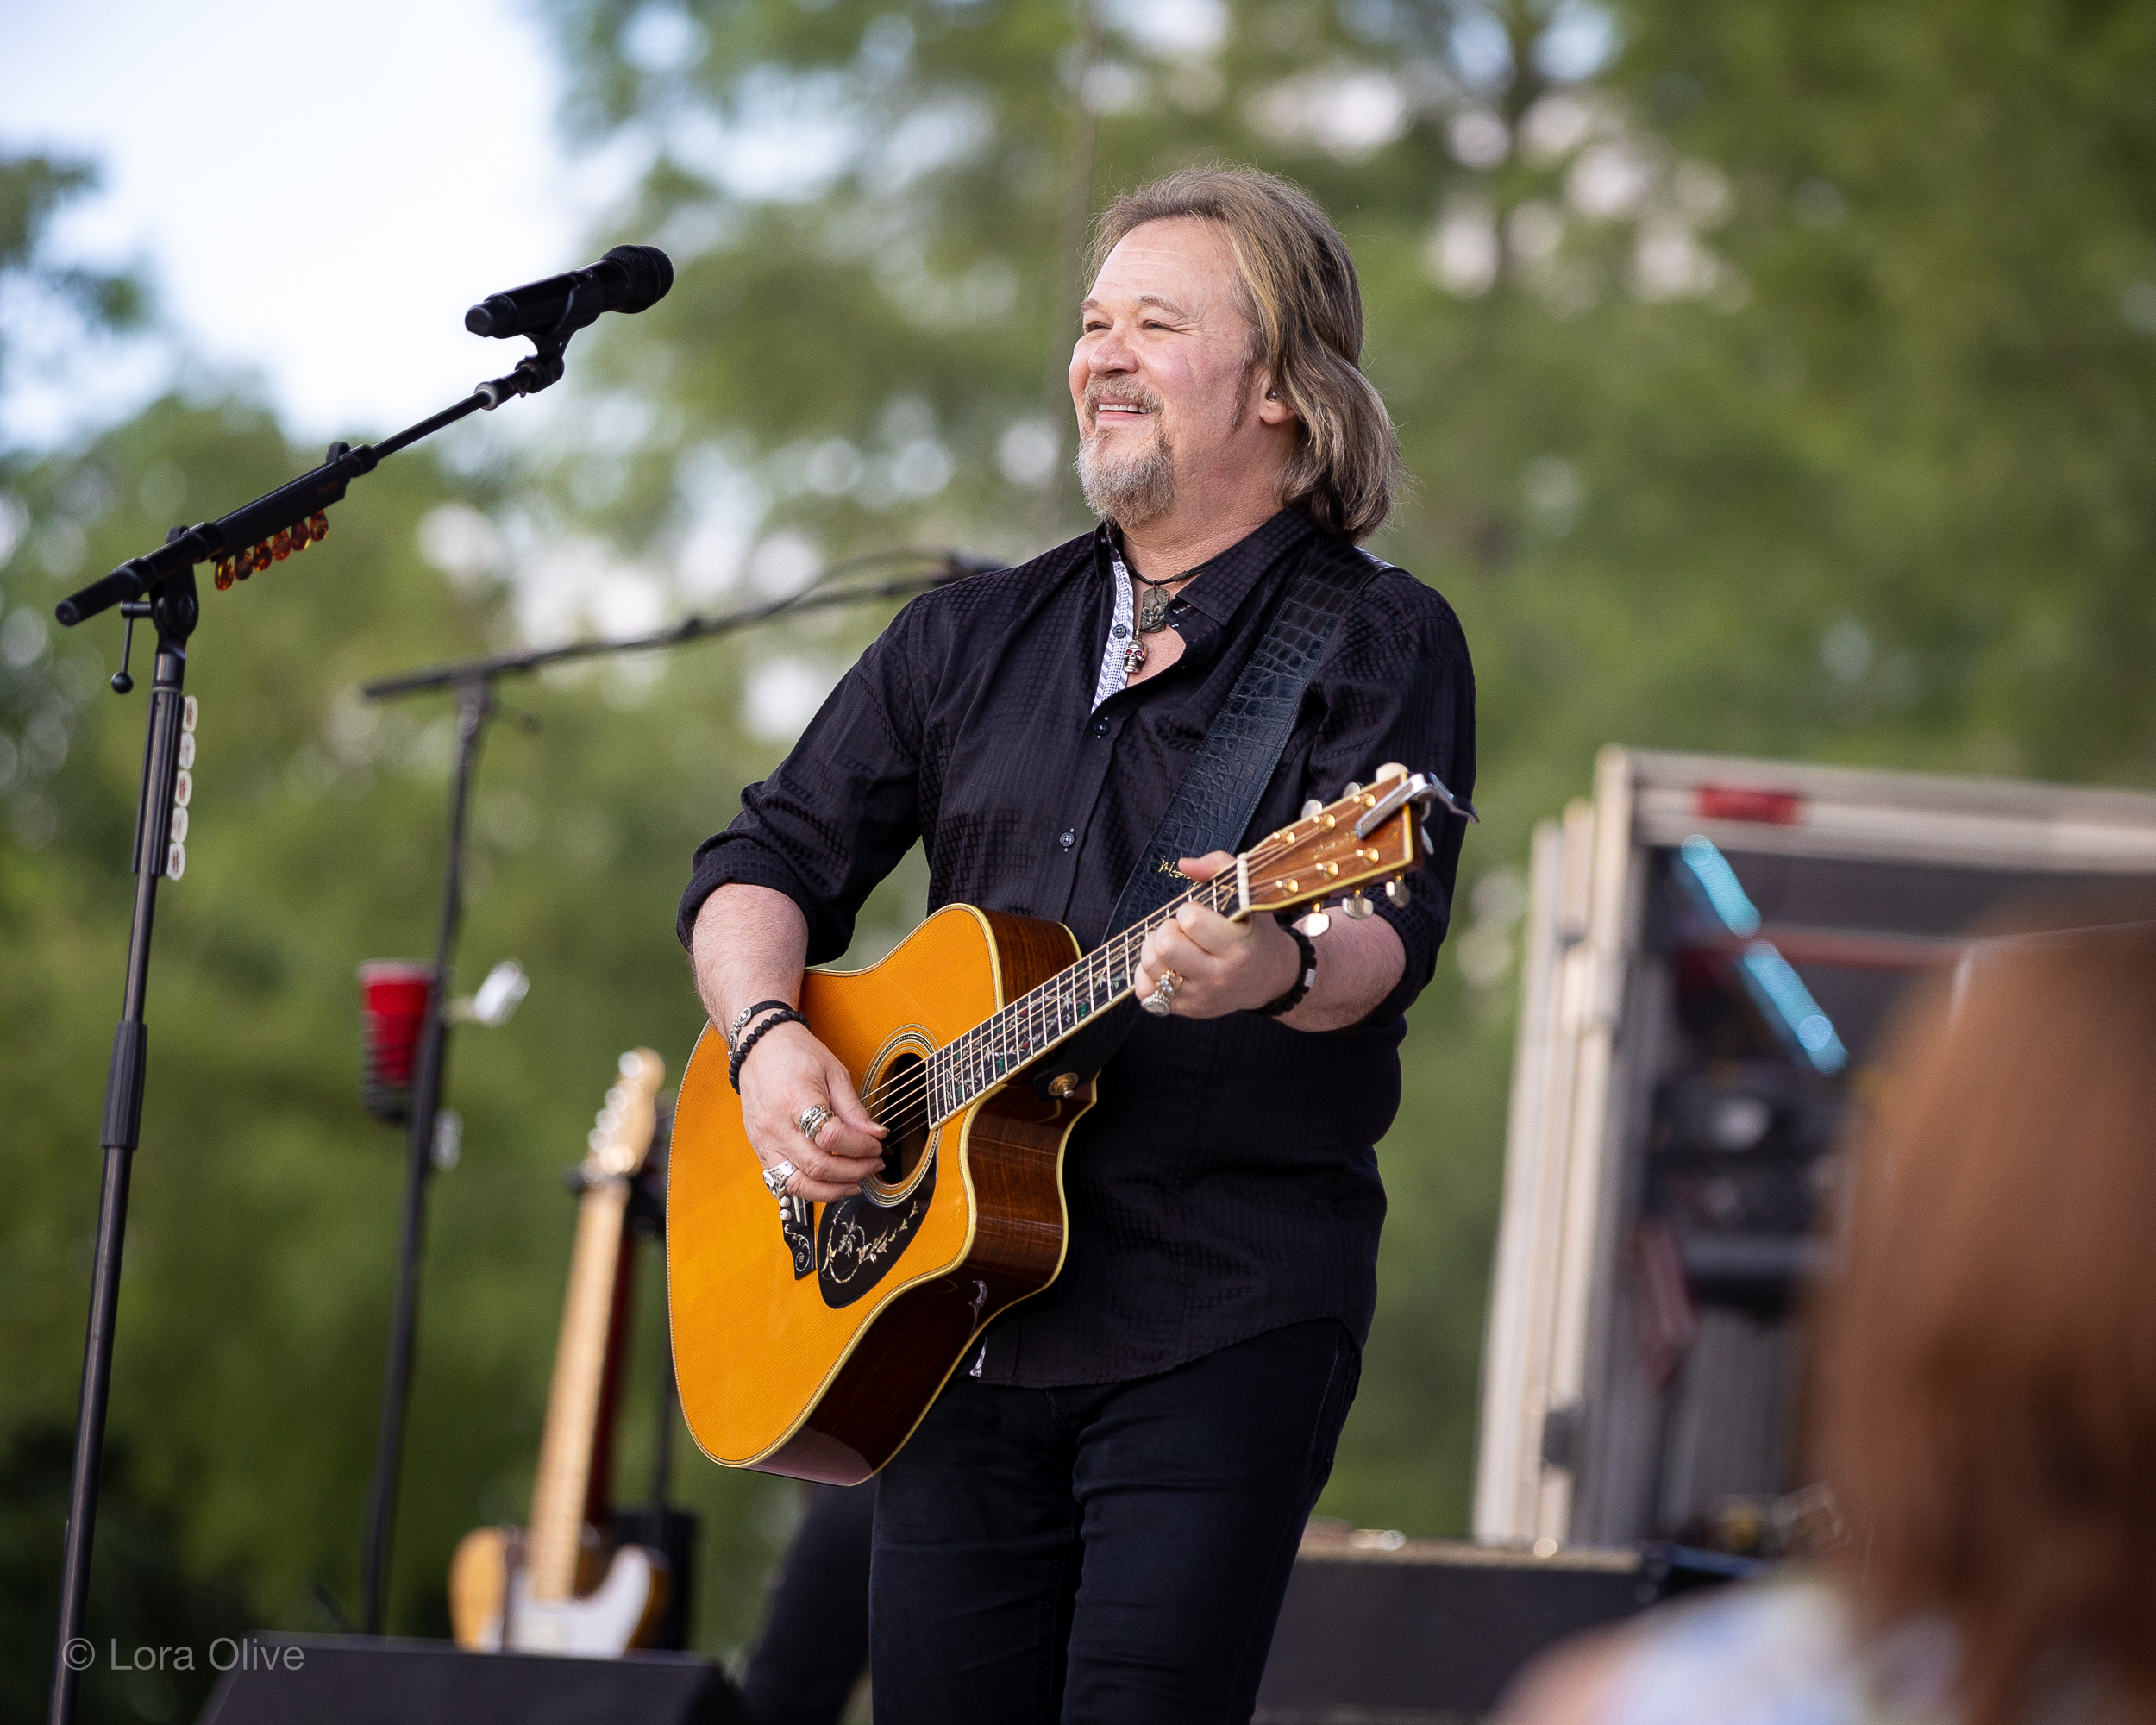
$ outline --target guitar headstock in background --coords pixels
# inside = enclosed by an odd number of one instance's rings
[[[592,1131],[587,1136],[588,1152],[580,1170],[587,1186],[633,1175],[640,1170],[649,1152],[656,1128],[656,1101],[667,1070],[662,1057],[646,1047],[623,1053],[618,1063],[620,1081],[608,1090]]]
[[[1420,865],[1431,850],[1421,813],[1433,800],[1469,820],[1477,819],[1470,806],[1458,804],[1438,780],[1388,762],[1368,787],[1350,783],[1346,795],[1329,805],[1307,804],[1296,823],[1275,831],[1238,860],[1245,900],[1250,911],[1286,912],[1337,901],[1352,920],[1374,912],[1362,889],[1382,882],[1388,900],[1404,906],[1408,890],[1401,877]],[[1322,933],[1327,913],[1319,907],[1300,925],[1310,934]]]

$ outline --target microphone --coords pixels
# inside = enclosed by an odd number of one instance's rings
[[[592,265],[488,296],[467,311],[464,327],[475,335],[497,338],[567,333],[588,325],[603,311],[641,312],[664,297],[673,285],[674,267],[665,252],[648,245],[617,246]]]

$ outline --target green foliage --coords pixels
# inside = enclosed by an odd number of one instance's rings
[[[606,350],[609,375],[665,405],[605,519],[664,559],[693,539],[718,473],[781,527],[839,550],[905,538],[976,537],[1018,555],[1082,520],[1056,449],[1082,215],[1116,189],[1193,160],[1247,161],[1298,179],[1334,213],[1356,250],[1369,312],[1366,366],[1388,395],[1419,484],[1377,545],[1455,603],[1478,661],[1486,825],[1470,844],[1463,887],[1521,856],[1529,825],[1579,790],[1605,741],[2132,782],[2151,777],[2156,735],[2134,673],[2154,643],[2142,569],[2156,533],[2147,402],[2156,397],[2151,23],[2125,5],[1959,8],[1582,6],[1235,0],[1216,6],[774,0],[667,6],[555,0],[579,129],[652,157],[622,232],[668,243],[682,267],[677,298]],[[1383,1156],[1395,1199],[1382,1268],[1385,1303],[1328,1507],[1456,1530],[1464,1517],[1476,1352],[1499,1150],[1509,987],[1463,988],[1451,964],[1412,1022],[1408,1101]],[[907,440],[942,448],[948,486],[893,484]],[[755,141],[778,126],[790,147],[775,166]],[[1599,27],[1618,51],[1595,67]]]
[[[228,1576],[206,1576],[183,1556],[173,1504],[146,1497],[136,1483],[132,1453],[123,1443],[109,1450],[97,1528],[100,1557],[89,1603],[94,1657],[81,1679],[78,1716],[88,1725],[136,1720],[192,1719],[209,1694],[218,1663],[230,1663],[235,1649],[214,1645],[247,1619],[243,1596]],[[0,1716],[25,1721],[44,1716],[57,1610],[54,1595],[67,1512],[73,1434],[65,1425],[33,1423],[13,1429],[0,1456]]]
[[[1452,599],[1477,657],[1483,765],[1453,945],[1410,1024],[1402,1115],[1381,1153],[1391,1195],[1378,1320],[1326,1510],[1425,1534],[1463,1528],[1513,1004],[1503,966],[1528,827],[1581,789],[1604,741],[2140,783],[2156,777],[2147,662],[2156,354],[2156,21],[2125,4],[1687,7],[1633,0],[1614,11],[1616,57],[1582,80],[1593,9],[1353,0],[1085,9],[1045,0],[551,1],[583,141],[649,154],[620,235],[667,245],[680,278],[663,305],[580,339],[571,365],[588,411],[533,475],[486,464],[470,438],[389,463],[333,515],[330,541],[207,605],[191,682],[204,711],[190,871],[161,906],[151,1088],[121,1324],[113,1421],[182,1565],[276,1624],[321,1628],[317,1578],[350,1604],[391,1289],[399,1174],[396,1140],[358,1113],[353,964],[431,940],[448,736],[442,699],[376,712],[351,693],[373,674],[568,626],[537,602],[579,540],[674,604],[725,593],[744,548],[764,588],[797,562],[911,542],[1025,553],[1080,524],[1061,394],[1084,216],[1112,190],[1209,156],[1286,171],[1332,210],[1355,248],[1369,308],[1367,365],[1393,405],[1419,485],[1377,546]],[[436,1182],[396,1596],[400,1628],[438,1630],[448,1549],[468,1526],[523,1515],[558,1312],[570,1217],[557,1187],[620,1047],[649,1042],[678,1070],[699,1019],[668,925],[688,852],[783,745],[756,729],[759,678],[831,674],[878,622],[853,617],[756,634],[656,670],[585,674],[507,692],[542,727],[491,735],[481,773],[467,972],[513,952],[536,984],[511,1026],[459,1032],[452,1082],[465,1160]],[[96,1181],[95,1132],[123,937],[140,704],[103,695],[116,628],[54,637],[48,606],[67,584],[305,464],[247,404],[164,401],[91,445],[0,471],[0,1006],[20,1032],[0,1047],[14,1202],[0,1222],[0,1302],[16,1334],[0,1431],[64,1423],[72,1411]],[[793,1492],[685,1458],[679,1484],[709,1519],[700,1640],[726,1649],[745,1638]],[[14,165],[0,179],[0,269],[24,269],[60,170]],[[620,1483],[641,1489],[661,1313],[648,1283]],[[878,895],[860,950],[887,944],[920,908],[918,861]]]
[[[377,710],[354,694],[367,676],[500,644],[511,625],[500,582],[446,580],[418,555],[419,524],[455,495],[463,509],[501,502],[486,474],[451,484],[421,455],[390,461],[332,515],[329,542],[205,602],[188,677],[202,708],[186,877],[160,894],[147,1109],[136,1168],[111,1417],[144,1492],[173,1514],[179,1552],[197,1573],[232,1573],[270,1623],[328,1628],[316,1581],[356,1609],[356,1554],[390,1308],[402,1173],[401,1141],[358,1110],[356,962],[432,948],[451,730],[443,696]],[[523,1518],[560,1308],[573,1208],[561,1188],[623,1047],[649,1043],[679,1070],[701,1022],[669,925],[689,851],[772,757],[735,729],[737,661],[722,647],[655,686],[624,676],[567,676],[507,692],[536,734],[500,724],[487,740],[474,814],[465,986],[497,956],[519,957],[535,991],[509,1028],[457,1033],[450,1097],[465,1119],[463,1162],[433,1182],[419,1363],[393,1594],[400,1628],[441,1632],[448,1549],[473,1525]],[[143,703],[103,693],[118,633],[116,619],[44,645],[30,668],[69,693],[61,766],[9,797],[16,839],[0,850],[0,1003],[23,1032],[0,1049],[15,1201],[0,1226],[0,1302],[19,1336],[0,1402],[0,1430],[72,1417],[97,1181],[97,1123],[125,942],[128,847]],[[33,529],[0,576],[0,622],[42,611],[64,587],[34,561],[58,521],[76,523],[94,568],[160,537],[141,478],[168,514],[177,492],[209,505],[260,491],[306,461],[252,409],[164,401],[84,451],[26,468],[16,488]],[[683,1464],[684,1496],[708,1515],[705,1595],[714,1645],[744,1634],[791,1488]],[[655,1386],[633,1383],[621,1452],[624,1495],[643,1495]],[[664,1337],[655,1263],[646,1265],[637,1372],[649,1380]]]

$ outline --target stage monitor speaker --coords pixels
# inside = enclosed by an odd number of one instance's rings
[[[1339,1725],[1381,1718],[1391,1725],[1478,1716],[1489,1713],[1510,1680],[1537,1653],[1569,1634],[1620,1619],[1676,1592],[1725,1580],[1762,1565],[1669,1547],[1570,1547],[1540,1559],[1526,1550],[1420,1539],[1380,1545],[1365,1534],[1349,1540],[1305,1540],[1291,1578],[1258,1696],[1255,1725]]]
[[[639,1725],[746,1725],[746,1716],[723,1667],[680,1653],[636,1653],[617,1659],[469,1653],[446,1643],[317,1636],[255,1635],[240,1643],[236,1659],[214,1690],[198,1725],[473,1725],[498,1721],[523,1725],[598,1725],[633,1719]]]

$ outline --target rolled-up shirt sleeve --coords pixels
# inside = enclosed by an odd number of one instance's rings
[[[1463,634],[1451,608],[1437,593],[1403,572],[1390,572],[1373,581],[1315,684],[1326,709],[1309,759],[1307,794],[1329,802],[1343,794],[1347,781],[1369,782],[1379,765],[1394,762],[1438,779],[1463,807],[1472,797],[1475,778],[1474,679]],[[1404,1013],[1431,980],[1448,925],[1466,820],[1432,803],[1424,812],[1431,853],[1407,879],[1408,903],[1403,907],[1373,892],[1373,906],[1397,932],[1407,960],[1400,980],[1363,1022],[1381,1025]]]
[[[907,669],[928,662],[912,638],[923,625],[918,604],[903,612],[840,681],[783,762],[766,779],[743,790],[741,812],[728,827],[699,846],[677,916],[677,935],[688,947],[701,905],[721,885],[751,884],[781,892],[799,906],[808,925],[808,963],[829,963],[847,950],[862,902],[919,837],[919,706]]]

